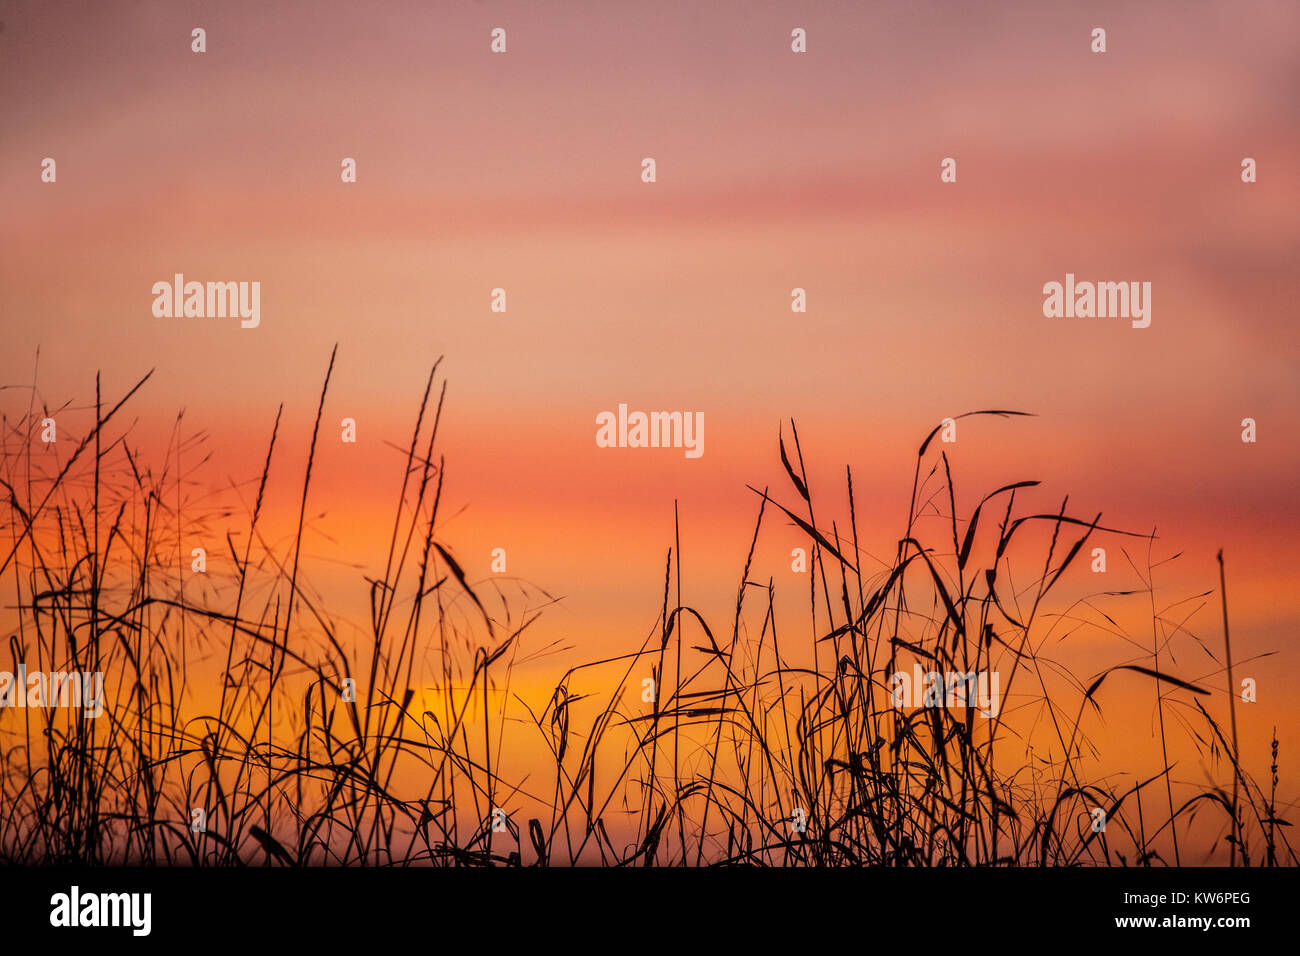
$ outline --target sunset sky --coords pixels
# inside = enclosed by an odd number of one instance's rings
[[[631,650],[656,621],[676,500],[682,524],[683,600],[728,623],[759,502],[747,483],[793,501],[776,449],[779,424],[795,419],[813,487],[845,528],[844,466],[852,467],[864,550],[887,560],[903,530],[917,445],[942,418],[983,407],[1034,412],[1034,419],[964,419],[950,453],[962,517],[997,485],[1039,478],[1025,506],[1053,511],[1068,493],[1074,514],[1157,535],[1158,587],[1172,600],[1217,588],[1216,550],[1225,551],[1235,655],[1259,681],[1259,703],[1241,709],[1242,735],[1266,755],[1268,730],[1300,726],[1296,596],[1300,591],[1297,275],[1300,135],[1294,108],[1300,9],[1294,2],[1090,4],[1086,13],[1044,5],[937,3],[287,3],[73,4],[0,3],[0,385],[29,385],[40,348],[39,390],[50,406],[93,401],[96,370],[113,397],[157,369],[134,403],[135,438],[162,456],[179,409],[187,431],[208,431],[213,458],[200,479],[216,489],[257,477],[278,403],[286,404],[270,526],[289,528],[329,350],[339,344],[311,501],[313,577],[346,588],[363,621],[365,586],[336,564],[381,565],[404,458],[423,384],[437,356],[449,383],[440,444],[448,460],[442,536],[474,579],[488,578],[491,548],[507,549],[510,573],[565,599],[540,621],[534,644],[571,643],[580,655]],[[151,286],[178,273],[199,281],[260,281],[262,322],[153,317]],[[705,451],[596,448],[595,416],[618,408],[703,411]],[[1070,273],[1082,280],[1151,282],[1152,320],[1044,318],[1042,286]],[[808,585],[789,568],[798,532],[769,514],[752,577],[787,589],[794,610]],[[1085,676],[1126,656],[1088,636],[1074,661]],[[1218,654],[1223,644],[1216,593],[1189,625]],[[1077,590],[1132,588],[1138,581],[1115,549],[1108,582],[1075,581]],[[1214,662],[1188,652],[1176,672],[1224,687]],[[26,392],[0,392],[6,415],[26,410]],[[358,444],[337,441],[342,417],[358,422]],[[489,51],[492,28],[508,30],[508,53]],[[807,54],[791,53],[792,28],[807,29]],[[940,182],[942,158],[957,159],[957,183]],[[342,158],[356,158],[358,182],[340,182]],[[1241,182],[1242,158],[1258,161],[1258,183]],[[792,288],[807,289],[807,313],[790,311]],[[1090,52],[1092,28],[1107,29],[1107,52]],[[493,288],[507,289],[508,312],[489,310]],[[191,53],[192,28],[207,30],[207,53]],[[57,160],[57,183],[41,182],[42,158]],[[641,182],[642,158],[656,159],[657,182]],[[1245,417],[1257,421],[1258,442],[1240,441]]]

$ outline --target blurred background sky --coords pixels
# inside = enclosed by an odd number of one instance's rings
[[[853,467],[864,548],[886,559],[903,529],[916,446],[941,418],[977,408],[1024,409],[1037,418],[962,422],[952,457],[962,515],[997,484],[1033,477],[1045,484],[1030,500],[1138,531],[1158,530],[1157,558],[1184,555],[1157,575],[1172,600],[1216,586],[1215,551],[1226,550],[1237,658],[1279,650],[1258,672],[1261,703],[1242,714],[1243,738],[1297,722],[1297,464],[1298,123],[1300,6],[1292,2],[1022,4],[1004,3],[115,3],[69,5],[0,1],[0,384],[29,384],[39,346],[41,393],[52,403],[92,400],[96,369],[111,396],[158,369],[135,403],[137,439],[164,449],[179,408],[189,429],[210,432],[212,486],[257,476],[277,404],[286,403],[280,471],[287,527],[329,351],[340,344],[324,435],[345,415],[358,420],[358,445],[323,444],[311,506],[321,575],[338,559],[372,568],[382,561],[403,458],[422,387],[437,355],[450,382],[442,436],[448,464],[444,536],[473,577],[487,576],[491,548],[506,547],[510,571],[566,599],[539,624],[539,640],[627,651],[655,622],[676,499],[682,522],[684,600],[725,617],[733,602],[758,503],[746,483],[790,493],[777,456],[778,423],[795,418],[815,491],[843,506],[844,465]],[[595,448],[595,415],[618,406],[705,412],[705,455]],[[235,320],[154,319],[151,285],[180,271],[189,279],[261,281],[262,326],[244,331]],[[1125,320],[1044,318],[1042,286],[1070,272],[1080,279],[1151,282],[1152,326],[1138,331]],[[799,535],[777,521],[763,536],[754,576],[802,592],[788,562]],[[1190,623],[1218,648],[1217,597]],[[1084,639],[1082,671],[1117,660]],[[1215,673],[1205,656],[1178,662],[1187,678]],[[1113,554],[1113,588],[1135,584],[1125,561]],[[491,28],[508,30],[508,54],[489,53]],[[940,183],[940,159],[957,159],[958,183]],[[340,183],[341,158],[357,159],[358,183]],[[58,160],[58,184],[39,181],[44,156]],[[791,288],[807,289],[808,313],[790,312]],[[1242,418],[1257,419],[1258,444],[1240,442]],[[492,288],[507,289],[508,313],[489,311]],[[1090,53],[1092,28],[1108,30],[1108,52]],[[807,29],[807,54],[790,52],[792,28]],[[1258,183],[1240,182],[1245,156],[1258,160]],[[190,52],[193,27],[207,29],[207,53]],[[640,182],[644,156],[657,159],[658,182]]]

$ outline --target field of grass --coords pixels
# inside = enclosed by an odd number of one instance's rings
[[[57,445],[40,442],[45,409],[33,388],[7,389],[0,428],[0,572],[5,641],[0,670],[103,672],[107,700],[98,720],[52,706],[0,710],[0,862],[174,865],[765,865],[788,866],[1163,865],[1211,858],[1248,866],[1296,865],[1279,788],[1279,739],[1239,743],[1272,749],[1271,779],[1257,780],[1242,767],[1226,677],[1207,687],[1181,677],[1161,644],[1142,638],[1150,655],[1080,677],[1061,674],[1041,653],[1044,635],[1078,603],[1060,597],[1061,583],[1099,539],[1147,555],[1151,539],[1065,510],[1038,512],[1017,506],[1034,481],[992,489],[969,514],[958,515],[949,460],[934,430],[918,447],[910,512],[887,571],[863,571],[851,471],[845,470],[843,502],[813,501],[794,423],[781,428],[779,450],[789,487],[752,490],[755,528],[729,620],[710,620],[682,602],[679,546],[667,547],[658,620],[640,646],[557,674],[549,701],[511,693],[514,667],[540,613],[534,589],[518,613],[508,589],[471,580],[439,533],[444,471],[437,438],[447,391],[436,364],[418,400],[383,573],[355,582],[370,599],[364,641],[343,636],[302,561],[315,457],[335,359],[331,355],[312,435],[286,435],[279,413],[268,414],[265,464],[243,515],[206,507],[193,474],[218,464],[149,463],[133,444],[127,408],[149,376],[123,395],[96,395],[81,435],[62,425]],[[1139,684],[1157,713],[1162,752],[1197,752],[1219,770],[1217,780],[1193,788],[1164,771],[1138,779],[1111,771],[1089,736],[1114,686]],[[916,662],[937,671],[998,673],[1004,706],[991,718],[966,707],[894,707],[888,677]],[[779,629],[774,581],[750,579],[759,533],[772,522],[794,523],[807,537],[808,570],[802,630]],[[301,482],[296,535],[280,544],[262,534],[264,496],[270,480]],[[224,544],[203,589],[187,584],[196,528]],[[287,476],[279,463],[286,442],[311,443],[305,475]],[[216,655],[219,690],[196,688],[197,676]],[[520,748],[541,754],[545,775],[516,766]],[[202,446],[178,431],[173,446],[193,462]],[[1227,652],[1227,606],[1214,655]],[[1019,411],[976,411],[970,415],[1015,417]],[[1226,603],[1221,580],[1207,599]]]

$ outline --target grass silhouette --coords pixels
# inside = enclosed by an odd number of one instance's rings
[[[365,579],[370,609],[363,641],[345,640],[324,601],[306,585],[303,542],[320,426],[335,362],[332,354],[319,399],[292,541],[269,542],[263,530],[265,493],[284,439],[276,412],[242,545],[224,533],[232,573],[213,568],[203,600],[186,591],[185,542],[234,517],[197,494],[193,475],[208,465],[201,437],[174,432],[167,463],[155,472],[133,446],[121,412],[150,376],[113,402],[96,393],[93,424],[62,462],[34,453],[48,408],[37,408],[34,385],[25,412],[2,419],[4,526],[0,571],[9,604],[8,663],[35,669],[104,672],[107,702],[99,720],[51,706],[0,710],[0,862],[122,865],[764,865],[805,866],[1148,865],[1182,861],[1196,814],[1207,811],[1205,855],[1226,840],[1235,865],[1296,865],[1277,802],[1279,741],[1274,734],[1268,794],[1240,764],[1234,718],[1230,742],[1205,706],[1210,691],[1173,673],[1161,647],[1080,681],[1042,657],[1040,640],[1062,577],[1096,536],[1149,544],[1152,539],[1059,511],[1021,513],[1016,497],[1038,482],[1020,481],[992,490],[960,521],[949,462],[932,431],[918,449],[908,518],[891,564],[879,573],[862,570],[852,472],[846,470],[848,521],[843,529],[811,494],[796,427],[777,439],[789,491],[752,488],[757,515],[730,622],[723,628],[681,602],[680,545],[667,550],[659,618],[639,648],[567,669],[544,704],[509,693],[521,644],[546,603],[517,615],[470,580],[437,530],[445,464],[436,444],[447,388],[434,364],[414,418],[382,576]],[[1165,769],[1141,780],[1089,779],[1089,721],[1100,714],[1107,691],[1144,680],[1154,691]],[[794,523],[808,539],[807,639],[778,633],[774,581],[750,580],[760,530],[774,520]],[[998,671],[1006,706],[989,719],[968,708],[894,707],[887,681],[906,657],[943,672]],[[1174,788],[1167,736],[1179,727],[1184,745],[1218,760],[1232,784]],[[197,709],[192,656],[214,650],[222,666],[213,708]],[[550,779],[519,774],[502,752],[505,737],[546,753]],[[1036,532],[1048,539],[1034,578],[1012,578],[1011,550]],[[436,705],[424,707],[422,662],[431,647],[439,660]],[[1030,753],[1015,715],[1030,715],[1055,757]],[[656,691],[644,706],[636,689],[648,672]],[[494,698],[528,717],[509,722]],[[1022,413],[994,409],[969,415],[1011,417]],[[1105,811],[1106,828],[1092,829],[1095,809]]]

